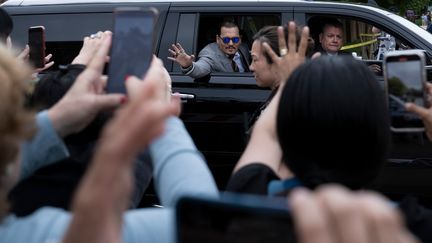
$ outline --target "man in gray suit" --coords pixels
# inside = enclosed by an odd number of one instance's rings
[[[210,43],[201,50],[198,56],[198,60],[194,62],[195,56],[193,55],[188,55],[179,43],[173,44],[171,49],[168,49],[172,55],[169,59],[177,63],[181,66],[183,73],[193,78],[201,78],[213,72],[249,72],[249,64],[250,56],[248,48],[241,45],[241,37],[239,33],[239,29],[237,25],[231,22],[224,22],[221,26],[219,35],[216,35],[216,42]]]

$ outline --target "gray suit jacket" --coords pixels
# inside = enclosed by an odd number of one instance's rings
[[[219,48],[218,44],[215,42],[209,44],[203,48],[200,52],[198,56],[198,60],[192,64],[192,67],[187,69],[182,69],[183,73],[193,78],[200,78],[205,76],[213,72],[233,72],[231,61]],[[250,57],[249,51],[246,46],[240,45],[238,51],[242,57],[242,63],[245,71],[249,71]]]

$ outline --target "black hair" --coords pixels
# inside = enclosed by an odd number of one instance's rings
[[[8,36],[10,36],[11,33],[13,29],[13,23],[11,18],[9,14],[2,8],[0,8],[0,42],[4,44],[6,43],[6,40]]]
[[[68,91],[72,86],[77,78],[83,71],[85,69],[85,65],[77,64],[69,65],[65,68],[63,67],[58,71],[49,73],[43,76],[36,84],[29,101],[29,107],[40,110],[48,109],[55,105]],[[95,118],[85,129],[78,133],[70,135],[66,138],[66,143],[79,143],[84,144],[89,141],[93,141],[98,139],[101,130],[111,115],[108,113],[100,113]]]
[[[225,21],[221,23],[219,30],[219,35],[221,34],[221,30],[223,27],[228,28],[235,28],[239,29],[238,25],[234,22],[230,21]]]
[[[314,188],[320,184],[332,182],[339,183],[354,189],[362,188],[374,180],[386,160],[389,148],[389,118],[384,93],[374,75],[365,64],[350,57],[337,56],[333,57],[323,56],[315,60],[305,63],[293,72],[282,91],[277,116],[277,131],[279,142],[282,148],[284,161],[302,183],[307,187]]]
[[[262,28],[253,36],[253,41],[258,41],[262,44],[263,43],[268,43],[269,45],[275,53],[280,57],[280,53],[278,39],[278,35],[277,30],[278,26],[266,26]],[[309,38],[308,41],[308,45],[306,54],[309,58],[313,53],[314,47],[314,43],[313,39]],[[299,45],[301,34],[301,32],[299,28],[297,28],[296,33],[297,46]],[[264,51],[264,56],[266,57],[267,63],[272,64],[273,62],[267,52]],[[285,25],[284,28],[284,35],[286,42],[288,39],[288,29]]]

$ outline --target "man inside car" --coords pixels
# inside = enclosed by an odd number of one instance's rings
[[[320,48],[319,51],[324,55],[332,55],[349,54],[341,50],[343,43],[343,27],[342,23],[335,19],[328,19],[322,28],[321,32],[319,35]]]
[[[180,43],[175,44],[174,43],[169,51],[172,56],[167,58],[180,65],[183,73],[193,78],[201,78],[213,72],[249,72],[249,64],[250,56],[248,48],[242,45],[240,33],[238,26],[234,23],[230,22],[224,22],[220,28],[220,33],[216,37],[216,42],[210,43],[201,50],[198,56],[198,60],[194,62],[195,56],[187,54]]]
[[[318,51],[323,55],[335,56],[340,55],[351,55],[349,52],[343,51],[341,49],[343,45],[343,24],[336,19],[326,19],[324,24],[319,35],[320,46],[318,47]],[[381,73],[381,67],[376,64],[372,64],[368,66],[371,70],[377,74]]]

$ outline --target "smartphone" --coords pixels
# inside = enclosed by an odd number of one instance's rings
[[[30,63],[36,68],[43,68],[45,65],[45,30],[44,26],[33,26],[29,28],[28,33],[28,44],[30,49],[29,58]]]
[[[388,100],[391,122],[391,130],[394,132],[420,132],[424,131],[423,121],[416,115],[407,111],[405,108],[405,102],[411,102],[424,107],[429,107],[429,104],[426,98],[425,88],[426,80],[425,57],[424,51],[420,50],[404,50],[402,51],[395,51],[387,53],[384,58],[384,70],[385,88],[388,96]]]
[[[151,63],[153,52],[154,34],[153,34],[155,22],[157,14],[157,10],[153,8],[149,9],[135,8],[117,8],[114,13],[114,19],[113,38],[110,53],[110,60],[108,70],[108,74],[107,93],[126,93],[125,80],[128,76],[134,75],[140,78],[144,77]]]
[[[290,212],[288,210],[286,198],[269,197],[248,195],[241,195],[229,193],[218,199],[186,197],[180,199],[176,207],[177,243],[216,243],[261,242],[284,243],[293,243],[297,242],[294,232],[294,227]]]

